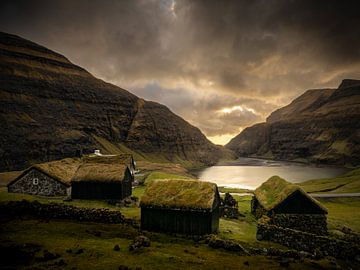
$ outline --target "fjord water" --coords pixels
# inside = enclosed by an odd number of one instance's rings
[[[344,168],[328,167],[322,167],[298,163],[284,162],[280,162],[267,160],[247,158],[241,158],[236,161],[226,164],[209,167],[199,172],[198,177],[200,180],[214,182],[219,186],[234,187],[238,188],[255,189],[273,175],[277,175],[291,182],[296,183],[312,179],[328,178],[335,177],[347,172],[348,170]]]

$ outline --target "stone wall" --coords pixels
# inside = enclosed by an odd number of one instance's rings
[[[301,231],[313,233],[319,235],[327,235],[327,223],[325,215],[320,215],[312,214],[306,215],[300,214],[302,215],[292,214],[273,214],[270,220],[270,224],[275,225],[280,227],[293,229]]]
[[[266,214],[267,212],[260,204],[256,198],[257,197],[253,196],[251,202],[251,213],[257,218],[259,218]]]
[[[8,191],[15,193],[21,193],[37,195],[52,196],[63,196],[67,195],[67,191],[68,187],[67,186],[52,178],[41,172],[36,169],[32,169],[22,177],[13,183],[8,186]],[[38,183],[36,184],[32,181],[36,178],[38,179]]]
[[[125,218],[120,211],[116,211],[105,209],[82,208],[64,204],[65,203],[54,203],[44,204],[37,201],[31,201],[24,200],[20,201],[0,202],[0,212],[2,218],[10,218],[28,216],[46,219],[61,219],[83,221],[115,224],[132,223],[132,221]]]
[[[315,234],[309,233],[287,228],[283,228],[275,225],[270,224],[270,218],[263,218],[258,221],[257,230],[257,240],[266,240],[282,244],[282,245],[296,249],[313,253],[322,252],[326,256],[331,256],[344,259],[353,259],[360,254],[360,248],[359,243],[352,243],[324,236],[320,236]]]

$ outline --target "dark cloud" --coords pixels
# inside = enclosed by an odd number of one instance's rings
[[[66,55],[71,61],[86,68],[95,75],[129,89],[146,98],[162,102],[191,122],[198,125],[208,136],[235,133],[246,126],[263,119],[275,108],[285,104],[308,88],[334,87],[345,77],[360,77],[360,21],[358,1],[317,0],[304,0],[204,1],[176,0],[80,1],[33,0],[29,1],[0,1],[0,30],[21,35]],[[223,114],[219,113],[220,109],[237,107],[244,108]]]

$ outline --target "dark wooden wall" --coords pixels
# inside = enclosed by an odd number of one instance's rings
[[[132,192],[132,187],[133,177],[134,177],[129,170],[128,168],[125,173],[124,180],[123,178],[122,185],[122,198],[127,198],[125,197],[131,196]]]
[[[88,181],[90,182],[82,181],[77,182],[73,182],[72,184],[71,197],[75,199],[122,199],[122,193],[123,195],[122,186],[121,182],[114,183],[110,182],[98,182]]]
[[[111,182],[104,182],[98,181],[100,182],[90,181],[76,181],[72,182],[71,193],[71,197],[75,199],[101,199],[99,200],[111,199],[120,200],[132,195],[132,183],[133,177],[127,168],[123,181]]]
[[[141,210],[141,229],[151,231],[168,232],[184,234],[191,235],[202,235],[207,234],[214,233],[218,231],[219,221],[219,210],[218,208],[211,212],[189,211],[177,210],[165,209],[161,209],[142,207]]]
[[[326,214],[326,212],[320,207],[310,199],[299,191],[296,191],[289,196],[281,203],[272,210],[276,213],[293,214]]]

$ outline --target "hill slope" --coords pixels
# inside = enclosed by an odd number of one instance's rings
[[[341,165],[345,164],[360,165],[360,80],[344,80],[337,89],[323,89],[309,90],[288,105],[272,113],[267,119],[265,123],[255,125],[246,129],[228,143],[226,147],[234,151],[240,156],[255,156],[286,160],[298,160]]]
[[[22,169],[31,163],[71,157],[82,152],[89,152],[99,148],[107,152],[119,151],[129,148],[145,158],[149,155],[153,158],[170,161],[210,164],[214,163],[225,153],[224,149],[214,145],[197,129],[172,112],[166,107],[158,103],[145,101],[123,89],[98,79],[82,68],[73,64],[63,56],[39,45],[14,35],[0,33],[0,157],[0,171],[7,170]]]

